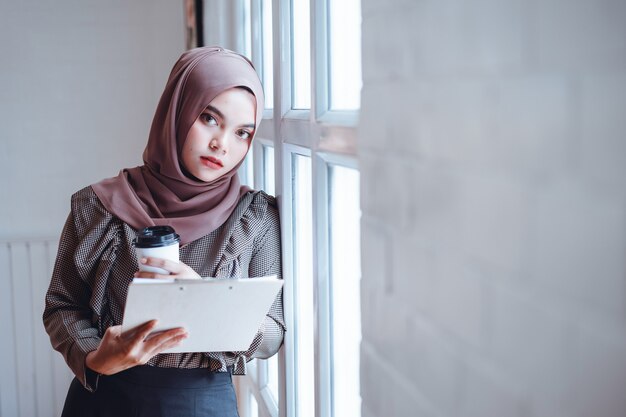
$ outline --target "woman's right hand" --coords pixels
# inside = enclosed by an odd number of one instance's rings
[[[88,353],[86,360],[86,366],[98,373],[106,375],[111,375],[132,367],[144,364],[154,356],[165,350],[176,346],[188,336],[184,328],[177,328],[163,331],[148,337],[158,321],[152,320],[135,328],[122,333],[120,325],[109,327],[106,331],[97,349]]]

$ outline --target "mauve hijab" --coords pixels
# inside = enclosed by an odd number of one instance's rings
[[[261,83],[250,61],[237,53],[218,47],[201,47],[184,52],[172,69],[164,91],[158,104],[152,124],[147,145],[143,154],[144,165],[120,171],[118,176],[104,180],[91,186],[101,202],[108,211],[137,230],[146,227],[156,225],[168,225],[173,227],[180,236],[182,244],[188,243],[208,234],[216,229],[226,221],[235,208],[240,198],[249,188],[240,185],[237,170],[241,162],[229,172],[211,182],[203,182],[184,175],[181,159],[181,153],[188,131],[197,118],[216,96],[228,89],[236,87],[245,87],[252,92],[256,100],[255,124],[257,129],[262,118],[264,99]]]

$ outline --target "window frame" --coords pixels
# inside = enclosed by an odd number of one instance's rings
[[[294,268],[292,168],[293,154],[310,156],[312,171],[313,237],[312,248],[314,293],[313,298],[315,327],[314,331],[315,417],[332,416],[333,406],[331,331],[329,200],[329,171],[332,164],[358,170],[357,151],[357,127],[359,111],[330,110],[329,67],[328,0],[310,0],[311,56],[311,109],[292,109],[291,0],[272,0],[273,91],[264,92],[273,95],[273,108],[264,110],[264,117],[257,129],[252,148],[253,184],[257,190],[264,184],[263,148],[268,145],[274,149],[274,184],[281,217],[282,256],[284,285],[283,290],[284,312],[287,328],[283,346],[278,353],[279,371],[279,396],[277,404],[268,387],[267,367],[262,360],[251,366],[249,380],[238,378],[237,387],[245,396],[254,395],[259,408],[259,416],[284,417],[296,417],[296,351],[297,329],[292,328],[295,318]],[[261,0],[207,0],[204,10],[206,20],[212,5],[232,25],[230,29],[214,31],[207,44],[217,44],[242,53],[244,44],[243,12],[245,2],[250,2],[251,59],[263,81],[263,21]],[[245,398],[239,398],[241,417],[249,416],[249,401]]]

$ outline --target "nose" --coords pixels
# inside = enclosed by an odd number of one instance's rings
[[[225,140],[222,135],[216,135],[214,136],[213,136],[209,143],[209,147],[212,151],[219,152],[221,151],[224,154],[226,154],[226,147],[224,142]]]

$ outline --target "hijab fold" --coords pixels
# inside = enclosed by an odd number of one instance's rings
[[[244,87],[251,91],[256,101],[255,122],[257,129],[262,118],[264,98],[261,83],[250,61],[237,53],[218,47],[203,47],[186,51],[176,63],[171,72],[153,118],[147,145],[143,154],[144,165],[120,171],[118,176],[101,181],[91,186],[101,202],[108,211],[137,230],[146,227],[156,225],[171,225],[181,237],[181,244],[188,243],[212,232],[225,222],[249,188],[240,185],[237,170],[243,161],[213,182],[204,182],[184,174],[181,154],[188,131],[197,118],[217,95],[231,88]]]

